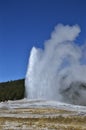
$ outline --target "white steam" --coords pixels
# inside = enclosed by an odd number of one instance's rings
[[[67,25],[65,26],[61,24],[60,24],[58,25],[57,25],[51,35],[51,38],[44,43],[44,49],[40,49],[33,47],[31,51],[31,54],[29,59],[29,63],[27,71],[25,83],[26,89],[26,94],[27,98],[32,99],[39,99],[56,100],[71,103],[77,104],[86,105],[86,80],[86,65],[81,63],[86,59],[86,54],[83,47],[78,46],[74,41],[79,34],[80,32],[80,28],[78,25],[72,26]],[[84,60],[83,58],[84,56]]]

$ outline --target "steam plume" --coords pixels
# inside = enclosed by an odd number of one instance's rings
[[[32,48],[29,60],[29,63],[27,71],[25,83],[26,89],[26,94],[27,98],[32,99],[39,99],[56,100],[71,103],[83,105],[86,105],[86,65],[81,63],[86,59],[86,54],[84,50],[84,47],[80,46],[74,42],[77,36],[79,35],[80,31],[80,27],[77,25],[71,26],[67,25],[65,26],[61,24],[60,24],[58,25],[57,25],[51,35],[51,38],[44,43],[44,49],[35,48],[35,47]]]

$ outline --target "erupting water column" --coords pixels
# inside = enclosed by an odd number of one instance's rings
[[[81,47],[74,43],[74,41],[79,34],[80,33],[80,29],[78,25],[72,26],[67,25],[65,26],[61,24],[60,24],[58,25],[57,25],[51,35],[51,38],[44,43],[45,46],[44,49],[35,48],[35,47],[32,48],[29,60],[29,64],[28,67],[25,81],[26,91],[26,95],[28,99],[38,99],[55,100],[62,101],[70,103],[81,104],[86,104],[86,87],[80,89],[80,85],[82,86],[82,81],[85,85],[86,81],[86,65],[81,65],[81,61],[83,53]],[[74,85],[77,84],[79,85]]]

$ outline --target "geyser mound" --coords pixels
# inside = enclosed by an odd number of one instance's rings
[[[35,48],[35,47],[32,48],[29,60],[29,63],[27,71],[25,83],[26,89],[26,94],[27,98],[32,99],[38,99],[55,100],[69,103],[82,105],[86,105],[86,67],[85,62],[86,60],[85,45],[80,46],[76,43],[74,43],[75,40],[78,35],[79,35],[80,31],[80,27],[77,25],[71,26],[67,25],[65,26],[61,24],[60,24],[56,26],[55,29],[51,35],[51,38],[44,43],[44,49]]]

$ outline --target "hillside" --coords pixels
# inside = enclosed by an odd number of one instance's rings
[[[24,79],[20,79],[22,80],[11,81],[2,83],[0,83],[0,101],[14,100],[16,100],[24,98],[25,89],[24,84]]]

